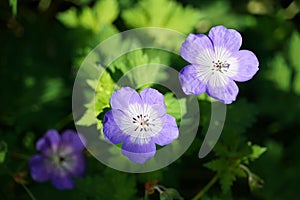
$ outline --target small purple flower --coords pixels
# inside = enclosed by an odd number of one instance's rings
[[[111,97],[110,102],[112,109],[106,113],[104,117],[103,131],[107,140],[114,144],[117,144],[123,142],[122,149],[122,154],[128,157],[132,162],[141,163],[145,163],[150,158],[154,156],[156,151],[156,144],[163,146],[168,144],[178,137],[179,131],[174,117],[166,114],[166,108],[163,95],[156,90],[149,88],[145,89],[139,94],[133,89],[128,87],[124,87],[119,90],[114,92]]]
[[[181,56],[191,64],[183,68],[180,72],[179,77],[183,91],[187,94],[192,94],[197,96],[206,91],[208,95],[226,104],[230,104],[235,100],[239,90],[235,82],[234,81],[242,82],[250,80],[258,70],[259,61],[253,52],[246,50],[239,50],[242,43],[242,37],[236,30],[228,29],[223,26],[217,26],[210,29],[208,36],[201,34],[196,35],[194,34],[189,34],[187,38],[182,45],[181,50]]]
[[[50,180],[54,186],[58,189],[71,189],[75,186],[72,177],[80,177],[84,175],[85,169],[85,157],[82,152],[84,148],[83,137],[75,132],[71,130],[67,130],[60,135],[56,130],[48,130],[44,136],[37,141],[36,146],[36,150],[41,151],[41,155],[34,155],[30,158],[29,163],[32,179],[38,182],[44,182]]]

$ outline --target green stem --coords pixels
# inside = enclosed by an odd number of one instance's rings
[[[193,200],[197,200],[201,198],[216,182],[218,179],[218,175],[216,174],[208,183],[205,187],[196,194],[192,199]]]
[[[249,175],[247,176],[250,176],[252,175],[252,173],[248,167],[242,164],[239,165],[240,167],[241,168]]]
[[[159,188],[161,187],[155,186],[154,189],[156,189],[160,194],[164,192]]]
[[[31,200],[36,200],[36,199],[32,193],[28,188],[26,188],[28,187],[23,184],[21,184],[27,193]]]
[[[146,190],[145,193],[144,200],[148,200],[148,195]]]

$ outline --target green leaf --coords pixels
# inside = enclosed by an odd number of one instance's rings
[[[91,109],[87,109],[83,116],[76,122],[77,125],[84,126],[90,126],[94,124],[97,124],[97,117],[96,119],[97,115],[96,116],[95,111]]]
[[[87,80],[87,84],[94,90],[95,90],[95,95],[93,100],[89,103],[85,105],[87,109],[83,116],[76,122],[77,125],[84,126],[90,126],[94,124],[96,124],[99,131],[102,127],[102,119],[97,119],[97,116],[101,114],[105,109],[110,107],[110,103],[109,101],[112,94],[115,88],[115,84],[108,72],[104,71],[99,81],[97,80]]]
[[[214,160],[204,164],[204,166],[213,171],[220,172],[225,171],[227,167],[227,166],[224,165],[225,160],[221,159],[218,159]]]
[[[5,159],[6,154],[8,150],[7,145],[4,141],[0,141],[0,163],[3,163]]]
[[[130,174],[122,172],[119,172],[115,170],[107,168],[102,174],[98,175],[89,176],[85,178],[79,179],[77,183],[78,183],[77,189],[73,193],[75,195],[79,195],[83,198],[80,199],[95,199],[99,200],[106,199],[119,199],[128,200],[137,199],[136,195],[136,183],[134,177]]]
[[[251,146],[252,152],[253,153],[249,155],[250,160],[252,161],[260,157],[267,149],[266,147],[261,147],[257,145],[251,145],[251,142],[248,142],[248,145]]]
[[[181,116],[182,116],[187,112],[186,103],[186,99],[176,99],[176,98],[173,93],[167,93],[164,95],[164,99],[167,110],[167,113],[171,115],[176,118],[177,121],[180,120]]]
[[[134,7],[124,11],[122,17],[127,25],[131,27],[160,27],[173,29],[186,34],[191,32],[194,28],[198,22],[201,16],[199,12],[192,8],[188,7],[184,8],[178,3],[174,1],[168,0],[143,0],[138,2],[138,4]]]
[[[117,18],[119,13],[118,4],[116,0],[101,0],[96,3],[93,9],[94,15],[97,18],[94,20],[98,21],[98,23],[99,25],[107,23],[111,23],[110,24]]]
[[[58,20],[59,20],[66,26],[70,28],[85,28],[85,29],[93,31],[95,33],[99,33],[103,30],[108,27],[106,26],[112,26],[113,21],[116,19],[119,13],[118,4],[116,0],[99,0],[101,1],[97,1],[95,5],[91,8],[87,6],[83,7],[81,12],[80,12],[75,8],[73,7],[66,11],[57,15]]]
[[[291,78],[292,72],[285,60],[281,54],[277,54],[274,59],[270,62],[269,70],[267,72],[266,77],[269,81],[270,80],[276,84],[278,88],[282,90],[287,92],[290,90],[291,84]]]
[[[220,158],[204,164],[204,166],[213,171],[217,172],[218,176],[219,176],[219,180],[223,193],[227,193],[231,191],[230,189],[237,176],[240,177],[245,177],[246,175],[243,171],[239,166],[240,162],[239,159],[233,160],[231,160],[227,158]]]
[[[141,87],[146,83],[156,83],[166,79],[168,74],[161,67],[161,60],[158,53],[154,54],[153,52],[149,53],[149,50],[136,50],[125,55],[121,57],[113,63],[109,68],[112,69],[112,74],[114,80],[119,80],[125,73],[130,84]],[[166,54],[163,55],[167,56]]]
[[[77,15],[77,11],[76,8],[73,7],[71,8],[66,11],[62,13],[59,13],[57,16],[58,20],[63,23],[66,27],[73,28],[78,26],[79,22]]]
[[[36,137],[34,133],[35,132],[28,132],[23,139],[23,144],[26,148],[30,149],[34,147],[34,142]]]
[[[9,4],[12,8],[13,17],[14,16],[18,15],[17,14],[17,0],[9,0]]]
[[[84,7],[78,18],[79,24],[82,27],[86,29],[93,30],[96,28],[98,28],[97,26],[97,22],[96,20],[92,9],[88,7]]]
[[[59,78],[49,78],[45,83],[45,85],[43,95],[40,96],[40,99],[41,103],[44,103],[53,101],[55,99],[60,98],[67,95],[67,91],[64,86],[64,82],[63,79]]]
[[[240,29],[244,27],[250,27],[256,25],[256,18],[251,15],[243,14],[239,14],[235,12],[233,12],[232,7],[229,1],[211,1],[210,3],[204,6],[203,7],[200,11],[202,15],[200,22],[198,22],[198,26],[197,28],[199,32],[206,32],[213,26],[219,25],[221,24],[227,27],[233,28]]]
[[[233,184],[233,183],[236,179],[236,175],[232,173],[223,173],[220,177],[220,182],[221,188],[223,192],[224,193],[228,193],[230,191],[231,187]]]
[[[199,101],[200,101],[215,102],[219,100],[214,100],[216,99],[212,98],[205,93],[203,93],[197,97]]]
[[[298,71],[300,72],[300,62],[299,58],[300,46],[300,36],[298,32],[296,31],[295,30],[291,37],[289,45],[289,51],[290,59],[294,68]]]
[[[160,200],[173,200],[173,199],[168,193],[164,192],[163,192],[161,193],[160,194]]]
[[[254,104],[251,103],[246,100],[241,98],[233,105],[231,105],[227,107],[226,120],[224,126],[223,132],[227,134],[226,135],[222,135],[222,139],[226,139],[226,143],[227,145],[231,145],[233,140],[232,141],[233,137],[237,137],[238,136],[242,133],[246,132],[247,128],[251,127],[251,125],[255,122],[258,111]]]
[[[292,35],[291,40],[290,38],[289,51],[290,59],[292,66],[296,72],[293,84],[293,88],[295,92],[295,93],[300,94],[300,61],[299,57],[300,47],[300,36],[298,32],[296,30]]]
[[[297,5],[299,9],[300,7],[300,0],[295,0],[295,1]]]
[[[181,196],[177,190],[173,188],[168,188],[163,192],[167,194],[172,198],[170,199],[174,199],[183,200],[182,196]]]

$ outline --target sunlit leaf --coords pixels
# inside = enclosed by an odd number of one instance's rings
[[[92,8],[88,6],[83,7],[81,11],[79,11],[75,8],[73,7],[66,11],[57,15],[57,18],[66,26],[70,28],[79,28],[81,27],[94,32],[97,33],[101,32],[103,29],[109,25],[112,26],[112,22],[117,18],[119,12],[117,0],[101,0],[96,2],[96,3]]]
[[[102,1],[98,1],[93,8],[94,16],[96,17],[95,21],[96,19],[98,22],[98,24],[112,23],[118,16],[119,12],[118,8],[118,4],[116,0],[100,0]]]
[[[59,78],[51,78],[46,81],[43,95],[40,97],[40,101],[44,103],[47,102],[52,101],[57,98],[60,97],[65,96],[66,94],[66,92],[64,86],[63,80]]]
[[[232,7],[229,1],[211,1],[211,4],[207,5],[201,9],[200,10],[202,16],[197,28],[199,32],[206,32],[213,26],[219,25],[221,24],[227,27],[234,28],[239,28],[245,27],[252,26],[256,24],[256,21],[254,17],[250,15],[241,15],[237,13],[235,13],[231,11]]]
[[[89,126],[95,124],[97,124],[97,128],[100,129],[102,128],[102,119],[97,119],[97,116],[104,111],[105,108],[109,108],[110,106],[109,100],[114,90],[115,84],[111,77],[110,77],[109,73],[105,72],[101,75],[99,82],[98,80],[87,80],[88,85],[93,89],[95,90],[95,95],[93,100],[85,106],[87,109],[83,116],[75,123],[82,126]]]
[[[7,145],[4,141],[0,141],[0,163],[3,163],[4,162],[7,151],[8,147],[7,149]]]
[[[94,124],[97,124],[97,120],[95,112],[93,109],[87,109],[87,110],[84,114],[76,123],[77,125],[84,126],[90,126]]]
[[[66,11],[62,13],[59,13],[57,16],[58,19],[66,26],[70,28],[74,28],[74,27],[78,26],[79,21],[77,16],[77,12],[76,8],[73,7],[71,8]]]
[[[79,20],[78,18],[79,23],[78,24],[84,28],[91,30],[93,30],[97,28],[101,28],[96,26],[98,25],[92,9],[89,7],[84,7],[82,11],[79,16]]]
[[[293,84],[293,88],[296,93],[299,94],[300,94],[300,61],[299,57],[300,47],[300,37],[299,33],[295,31],[292,36],[290,41],[289,52],[291,62],[292,66],[295,70],[296,72]]]
[[[19,0],[9,0],[9,3],[12,8],[12,12],[15,17],[17,14],[17,1]]]
[[[261,147],[258,145],[251,145],[251,142],[249,142],[248,145],[251,146],[252,152],[249,156],[250,160],[252,161],[260,157],[267,149],[266,147]]]
[[[161,62],[160,56],[157,55],[153,56],[147,53],[149,51],[137,50],[125,55],[121,57],[112,64],[112,71],[114,78],[118,80],[122,75],[125,79],[124,73],[125,74],[129,84],[140,87],[144,85],[144,83],[156,83],[166,79],[168,74],[160,67],[160,64],[165,64]],[[167,56],[167,54],[161,53],[161,56]],[[169,60],[165,59],[166,63]]]
[[[179,99],[177,100],[172,93],[166,93],[164,96],[164,100],[166,105],[167,111],[167,113],[171,115],[177,119],[175,120],[179,120],[187,111],[185,106],[183,107],[181,107],[180,103],[177,101],[185,101],[185,99]],[[185,102],[182,102],[182,105],[185,105]]]
[[[291,86],[290,87],[291,79],[291,75],[292,71],[291,70],[284,59],[282,55],[279,54],[275,56],[275,57],[270,64],[270,67],[267,73],[267,74],[266,78],[272,81],[276,84],[278,88],[283,90],[284,91],[289,91]]]
[[[179,31],[183,33],[188,33],[192,31],[199,20],[201,15],[198,11],[192,8],[188,7],[185,8],[176,2],[171,0],[142,0],[134,7],[127,10],[121,15],[128,26],[133,27],[159,27],[168,28]]]

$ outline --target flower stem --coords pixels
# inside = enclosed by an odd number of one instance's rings
[[[146,191],[145,192],[144,200],[148,200],[148,195]]]
[[[21,184],[27,193],[31,200],[36,200],[36,199],[32,193],[27,187],[26,185],[22,184]]]
[[[216,182],[218,180],[218,176],[217,174],[215,175],[214,176],[203,189],[198,192],[192,199],[193,200],[197,200],[201,198]]]
[[[247,176],[251,176],[252,173],[248,167],[242,164],[239,165],[240,167],[241,168],[249,175]]]
[[[156,189],[160,194],[164,192],[159,188],[161,187],[155,186],[154,189]]]

